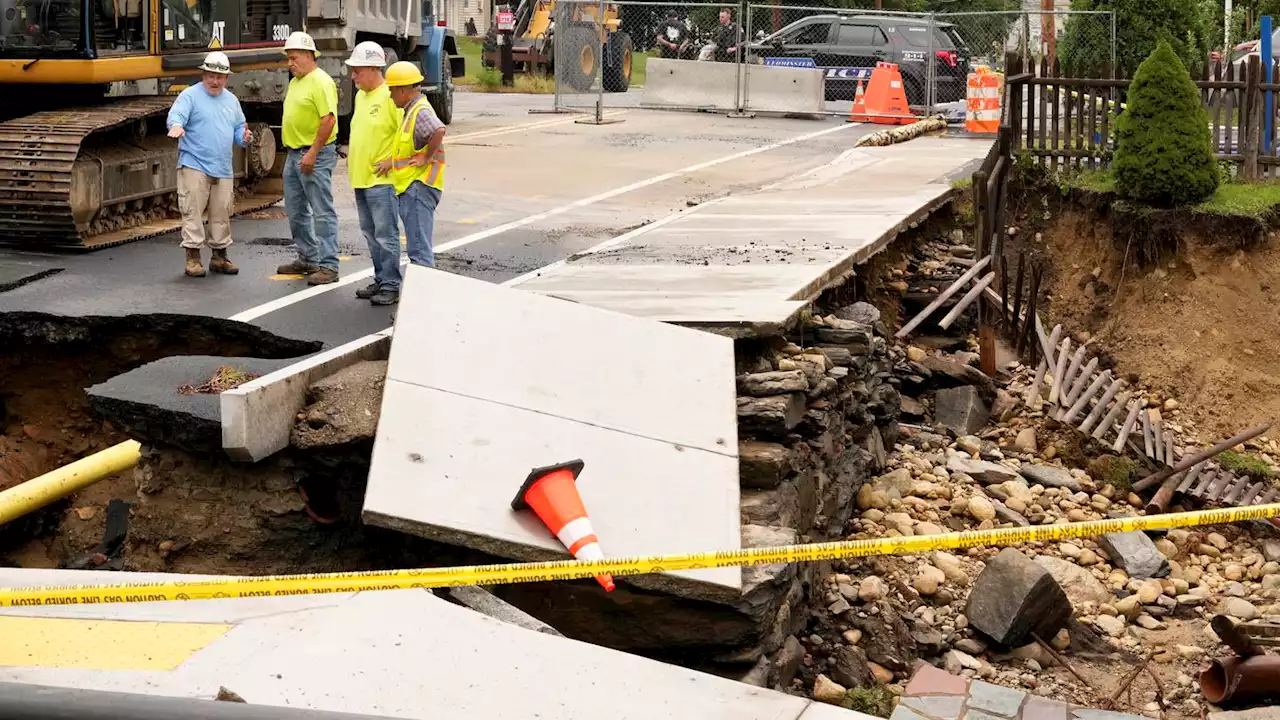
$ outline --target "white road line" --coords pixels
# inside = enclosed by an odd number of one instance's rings
[[[447,139],[452,142],[464,141],[539,129],[557,125],[570,124],[576,121],[579,116],[574,116],[514,125],[509,125],[466,133],[448,135]],[[625,111],[616,110],[603,114],[608,118],[625,114]]]
[[[447,252],[528,225],[625,194],[705,169],[849,129],[858,126],[849,122],[695,164],[670,172],[661,174],[545,211],[468,235],[434,247],[437,254]],[[254,307],[230,317],[232,321],[248,322],[268,314],[319,295],[373,277],[372,267],[344,276],[337,282],[305,289]]]

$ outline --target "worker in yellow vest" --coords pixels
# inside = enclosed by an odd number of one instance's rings
[[[443,146],[445,127],[420,89],[424,78],[416,66],[408,61],[393,63],[387,70],[385,78],[394,104],[403,110],[403,117],[393,143],[391,158],[378,163],[377,174],[389,176],[395,189],[400,217],[405,231],[408,257],[411,263],[434,267],[433,239],[434,215],[444,187],[445,153]]]
[[[374,270],[374,282],[356,291],[357,298],[366,299],[375,305],[390,305],[398,302],[402,276],[400,261],[401,251],[396,193],[390,176],[376,174],[376,163],[391,158],[393,145],[403,113],[394,103],[383,76],[386,60],[383,48],[378,42],[366,41],[358,44],[345,62],[350,68],[351,78],[358,90],[354,103],[347,160],[349,180],[354,191],[360,228],[368,247]]]

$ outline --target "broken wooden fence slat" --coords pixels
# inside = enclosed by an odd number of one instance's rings
[[[1103,419],[1094,430],[1091,436],[1096,440],[1102,441],[1105,436],[1106,432],[1112,429],[1121,412],[1128,406],[1129,398],[1129,393],[1125,392],[1117,398],[1111,408]]]
[[[1154,451],[1153,434],[1149,412],[1143,412],[1141,415],[1144,443],[1145,453],[1147,457],[1154,457]]]
[[[1075,353],[1063,377],[1059,404],[1066,404],[1066,397],[1070,392],[1083,361],[1087,347],[1083,343]]]
[[[1112,402],[1124,383],[1122,379],[1115,379],[1107,389],[1079,427],[1079,431],[1087,435],[1091,432],[1097,422],[1111,406]],[[1104,424],[1103,429],[1110,426],[1109,422]],[[1106,415],[1113,421],[1114,415]],[[1114,408],[1114,414],[1118,414],[1119,410]]]
[[[1141,400],[1135,402],[1131,405],[1129,413],[1123,426],[1113,447],[1113,452],[1121,453],[1130,435],[1142,407]]]
[[[1062,421],[1069,424],[1084,408],[1087,404],[1102,388],[1111,378],[1109,370],[1099,375],[1090,385],[1088,389],[1081,393],[1074,403],[1066,413]]]
[[[1082,368],[1074,379],[1071,388],[1066,394],[1063,400],[1063,405],[1069,406],[1078,400],[1081,393],[1089,386],[1098,365],[1098,358],[1094,357]]]
[[[1163,444],[1165,452],[1164,463],[1170,466],[1174,465],[1176,461],[1175,457],[1173,440],[1171,432],[1167,430],[1163,432],[1164,440]]]
[[[1214,468],[1209,468],[1204,473],[1200,480],[1191,490],[1189,494],[1197,498],[1203,498],[1208,489],[1212,486],[1218,471]]]
[[[1053,376],[1053,382],[1048,400],[1052,404],[1057,404],[1061,393],[1063,389],[1063,377],[1066,372],[1066,368],[1070,352],[1071,341],[1070,338],[1063,338],[1060,347],[1060,351],[1058,356],[1055,370]]]
[[[1152,422],[1152,429],[1154,448],[1154,454],[1148,453],[1157,463],[1164,463],[1164,441],[1163,424],[1162,417],[1157,416]],[[1149,410],[1148,415],[1152,414]]]
[[[1033,406],[1039,395],[1041,385],[1047,372],[1050,363],[1053,362],[1052,347],[1057,341],[1062,331],[1062,325],[1056,325],[1047,341],[1047,349],[1042,355],[1033,381],[1024,399],[1026,405]],[[1035,322],[1039,320],[1032,315],[1027,322]],[[1043,341],[1043,332],[1041,328],[1038,333]]]
[[[987,274],[980,280],[966,293],[956,305],[938,324],[942,329],[947,329],[961,314],[982,292],[986,288],[991,285],[995,278],[995,272]]]
[[[1162,470],[1137,482],[1132,486],[1135,492],[1143,490],[1163,481],[1168,475],[1185,470],[1224,451],[1248,441],[1263,434],[1272,426],[1268,423],[1252,428],[1220,442],[1209,448],[1189,457],[1184,457],[1176,466]]]
[[[1203,462],[1194,466],[1187,472],[1182,481],[1176,489],[1176,493],[1182,494],[1186,494],[1189,489],[1193,486],[1205,467]]]
[[[955,281],[904,327],[896,333],[895,337],[900,339],[906,336],[922,323],[962,287],[979,274],[991,261],[990,255],[984,257]]]
[[[1266,486],[1263,482],[1258,482],[1248,488],[1239,500],[1238,504],[1243,506],[1253,504],[1254,501]]]

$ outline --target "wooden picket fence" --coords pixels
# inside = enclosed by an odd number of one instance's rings
[[[1074,77],[1062,68],[1060,61],[1029,62],[1012,55],[1006,59],[1005,115],[1013,134],[1013,154],[1032,158],[1036,163],[1057,170],[1069,168],[1105,169],[1109,167],[1114,146],[1115,120],[1124,109],[1129,80],[1121,74],[1114,78]],[[1221,62],[1192,71],[1209,120],[1211,136],[1218,159],[1232,163],[1242,179],[1280,178],[1280,91],[1280,62],[1273,67],[1273,83],[1265,83],[1262,65],[1257,57],[1251,57],[1248,64],[1239,67]],[[1266,95],[1272,95],[1272,128],[1269,148],[1263,138]]]

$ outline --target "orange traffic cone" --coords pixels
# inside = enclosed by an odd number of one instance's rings
[[[859,79],[849,119],[848,122],[862,122],[866,112],[864,82]]]
[[[577,560],[600,560],[604,557],[584,505],[576,488],[576,479],[585,466],[580,459],[561,464],[533,469],[511,504],[514,510],[532,509]],[[595,578],[607,592],[616,588],[611,575],[600,575]]]
[[[895,125],[911,124],[916,120],[910,109],[899,67],[896,63],[878,62],[871,75],[865,94],[863,112],[859,113],[856,107],[851,113],[851,121]]]

